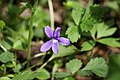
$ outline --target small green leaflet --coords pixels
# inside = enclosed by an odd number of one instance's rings
[[[13,48],[17,50],[23,50],[23,48],[22,41],[20,40],[15,40],[13,43]]]
[[[70,60],[67,64],[66,62],[66,67],[68,71],[69,71],[73,74],[79,70],[81,68],[82,64],[81,60],[76,59],[72,59],[74,60]]]
[[[60,49],[57,55],[55,54],[52,55],[52,58],[56,58],[65,56],[75,54],[75,53],[77,50],[78,49],[74,46],[71,46],[65,47],[61,45],[60,44]]]
[[[77,26],[79,25],[81,19],[84,12],[83,8],[79,5],[77,6],[74,8],[73,7],[72,13],[72,17],[74,21]]]
[[[70,73],[66,72],[56,72],[55,75],[56,78],[62,78],[72,75]]]
[[[79,70],[78,73],[80,76],[88,76],[92,75],[92,72],[88,70]]]
[[[97,38],[106,37],[107,36],[111,36],[114,32],[115,34],[115,30],[116,32],[117,28],[109,28],[109,26],[108,26],[103,23],[99,23],[96,25],[97,29]]]
[[[120,47],[120,42],[119,41],[120,39],[118,38],[105,38],[97,40],[97,42],[110,46],[115,47]]]
[[[0,54],[0,61],[4,63],[6,63],[10,61],[13,61],[14,59],[14,54],[10,52],[4,52]]]
[[[91,30],[95,23],[97,23],[101,21],[101,18],[103,14],[103,8],[102,10],[101,6],[97,5],[91,5],[93,6],[88,6],[86,10],[85,14],[82,19],[82,21],[80,25],[80,27],[82,31],[86,31],[87,32]]]
[[[91,59],[89,63],[88,61],[88,64],[81,70],[85,71],[90,71],[100,77],[106,77],[106,76],[108,72],[108,67],[104,59],[102,58],[94,58],[96,59]],[[89,73],[90,73],[91,72],[89,72]],[[88,74],[88,73],[87,72],[87,74]]]
[[[15,75],[15,77],[11,80],[22,80],[20,79],[25,80],[33,80],[35,76],[31,70],[28,70],[21,73],[21,71],[19,74]]]
[[[38,79],[43,80],[51,78],[50,77],[50,76],[49,72],[45,69],[41,69],[37,70],[37,73],[35,73],[35,77]]]
[[[5,26],[5,25],[4,21],[0,20],[0,30],[2,30]]]
[[[81,36],[79,33],[78,27],[73,23],[71,22],[68,23],[69,28],[67,29],[66,33],[68,36],[68,37],[72,43],[74,42],[78,42],[77,41]]]
[[[71,77],[67,77],[62,80],[75,80],[75,79]]]
[[[0,80],[12,80],[8,77],[1,77]]]
[[[85,41],[81,46],[81,48],[82,46],[81,51],[86,51],[90,50],[94,47],[96,42],[92,40],[88,40],[90,41]]]

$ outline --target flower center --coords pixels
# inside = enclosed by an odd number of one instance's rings
[[[52,39],[53,44],[54,43],[55,43],[59,42],[55,39]]]

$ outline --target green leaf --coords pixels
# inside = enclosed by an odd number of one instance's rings
[[[109,70],[108,75],[105,80],[120,80],[120,61],[119,63],[120,59],[120,54],[113,54],[111,55],[110,56],[109,61],[108,66],[109,64]]]
[[[78,71],[78,74],[81,76],[88,76],[92,75],[92,72],[88,70],[82,70]]]
[[[95,39],[96,35],[95,37],[97,30],[96,24],[95,24],[90,31],[92,37]]]
[[[6,63],[10,61],[13,61],[14,59],[14,54],[10,52],[4,52],[0,54],[0,61],[4,63]]]
[[[10,48],[11,50],[12,46],[9,40],[3,40],[2,39],[1,44],[4,48],[9,50]]]
[[[96,25],[97,29],[97,38],[106,37],[107,36],[111,36],[114,32],[115,34],[115,30],[116,32],[117,28],[109,28],[109,26],[108,26],[103,23],[99,23]]]
[[[81,51],[87,51],[92,49],[95,45],[95,41],[91,40],[87,41],[86,41],[80,46],[82,47]]]
[[[0,80],[12,80],[8,77],[1,77]]]
[[[22,41],[20,40],[15,40],[13,44],[13,48],[17,50],[23,50],[23,48]]]
[[[22,67],[22,65],[21,64],[17,64],[16,67],[13,68],[13,71],[16,73],[18,73]]]
[[[71,8],[75,8],[81,4],[77,1],[72,0],[74,1],[71,0],[67,0],[64,4],[66,7]]]
[[[43,80],[51,78],[50,77],[50,76],[49,72],[45,69],[40,69],[36,72],[38,73],[35,73],[35,77],[38,79]]]
[[[104,11],[103,10],[101,7],[102,6],[96,5],[91,5],[93,6],[88,6],[84,15],[82,19],[82,21],[80,25],[80,27],[82,31],[86,31],[86,32],[91,30],[94,25],[95,24],[101,21],[101,17],[102,17]],[[92,1],[93,0],[91,0],[91,1]]]
[[[116,47],[120,47],[120,42],[119,41],[120,39],[116,38],[104,38],[102,39],[96,41],[98,42],[109,46]]]
[[[22,80],[20,79],[25,80],[33,80],[34,76],[35,78],[35,74],[33,74],[33,72],[29,70],[28,70],[26,71],[25,71],[16,75],[15,76],[12,80]]]
[[[66,72],[56,72],[55,75],[56,78],[62,78],[72,75],[70,73]]]
[[[97,76],[102,77],[106,77],[106,76],[108,72],[108,67],[104,59],[102,58],[94,58],[96,59],[91,59],[89,63],[88,61],[88,64],[81,70],[86,71],[84,70],[89,71],[90,71],[97,75]]]
[[[73,42],[77,42],[77,41],[81,36],[79,33],[78,27],[73,23],[71,22],[69,23],[68,24],[69,28],[67,29],[66,34],[67,34],[69,39],[70,39],[73,44]]]
[[[84,31],[88,32],[89,31],[92,29],[93,23],[90,23],[94,21],[90,20],[92,21],[88,20],[86,21],[81,23],[80,26],[81,30]]]
[[[0,30],[2,30],[5,26],[5,25],[4,21],[0,20]]]
[[[74,60],[70,60],[67,64],[66,62],[66,67],[68,71],[69,71],[73,74],[79,70],[81,68],[82,64],[81,60],[76,59],[72,59]]]
[[[77,51],[76,47],[72,46],[65,47],[61,45],[60,44],[60,49],[57,55],[55,54],[52,55],[53,59],[54,58],[62,57],[70,55],[75,54],[76,50]]]
[[[79,5],[77,6],[76,7],[76,8],[72,10],[72,17],[76,25],[79,25],[81,19],[84,12],[83,8]]]
[[[75,80],[75,79],[71,77],[67,77],[62,80]]]

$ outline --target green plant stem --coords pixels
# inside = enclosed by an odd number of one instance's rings
[[[53,58],[54,57],[50,57],[49,60],[44,63],[39,69],[41,69],[45,67]]]
[[[35,11],[35,9],[38,3],[38,0],[35,0],[35,4],[34,4],[32,9],[31,7],[31,12],[32,10],[31,15],[31,16],[29,24],[29,33],[28,44],[27,57],[27,69],[30,65],[30,60],[31,48],[31,42],[32,36],[33,30],[32,32],[33,24],[33,19]]]
[[[32,12],[30,20],[29,32],[28,45],[27,58],[27,66],[28,68],[30,64],[30,60],[31,48],[31,42],[32,34],[33,22],[33,12]]]
[[[50,11],[50,15],[51,27],[54,32],[54,14],[53,7],[52,0],[48,0],[49,9]]]

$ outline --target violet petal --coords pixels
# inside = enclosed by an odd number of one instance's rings
[[[60,36],[60,32],[61,28],[59,27],[57,27],[54,33],[54,38],[58,38]]]
[[[59,43],[66,46],[70,44],[70,40],[66,38],[62,37],[56,39],[60,42]]]
[[[48,37],[51,38],[53,37],[53,30],[48,26],[45,27],[45,32]]]
[[[52,44],[52,40],[50,40],[48,41],[42,45],[40,49],[42,52],[46,52],[47,51],[51,48]]]
[[[52,47],[53,52],[56,54],[57,54],[59,49],[59,45],[58,41],[54,39],[52,42],[53,42]]]

